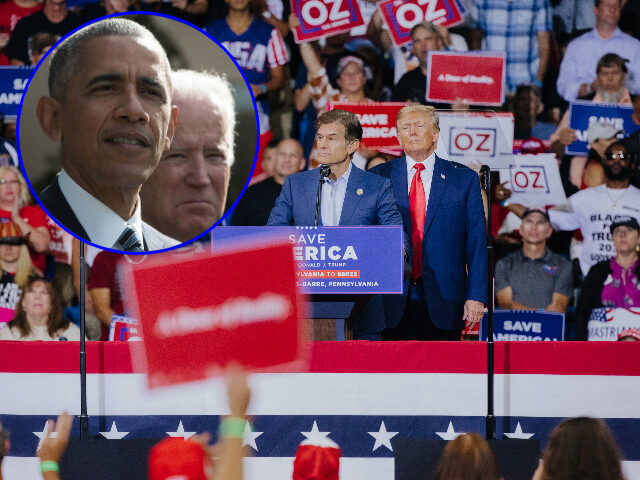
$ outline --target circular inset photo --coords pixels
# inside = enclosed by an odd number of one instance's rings
[[[80,239],[99,248],[127,253],[162,251],[195,239],[219,223],[245,190],[254,164],[258,135],[255,104],[247,83],[236,63],[219,44],[195,27],[171,17],[149,14],[108,16],[77,30],[58,43],[39,64],[25,92],[18,122],[19,151],[27,183],[46,213],[62,227]]]

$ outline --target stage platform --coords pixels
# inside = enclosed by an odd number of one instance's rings
[[[392,480],[394,476],[394,443],[400,438],[448,439],[461,432],[476,431],[484,434],[487,395],[486,366],[486,344],[478,342],[314,342],[308,372],[256,374],[250,378],[254,393],[249,412],[255,416],[254,429],[245,439],[254,458],[247,459],[247,479],[291,478],[292,458],[299,442],[308,436],[327,436],[343,447],[342,476],[351,480]],[[495,411],[497,418],[497,438],[539,438],[543,448],[553,427],[566,417],[586,415],[604,418],[615,434],[624,456],[627,479],[640,479],[640,344],[629,342],[496,342]],[[227,413],[223,382],[216,380],[147,392],[145,376],[131,362],[131,350],[141,347],[135,343],[87,342],[89,425],[92,438],[157,438],[203,431],[216,431],[220,416]],[[11,433],[11,450],[2,467],[6,479],[39,479],[37,460],[33,456],[46,420],[65,410],[76,415],[80,413],[79,345],[69,342],[0,342],[0,420]],[[72,435],[80,435],[77,419]]]

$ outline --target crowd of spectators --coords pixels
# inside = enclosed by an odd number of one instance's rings
[[[358,0],[366,26],[312,42],[294,42],[293,30],[300,23],[285,0],[228,0],[223,3],[204,0],[143,1],[109,0],[80,6],[59,0],[4,0],[0,2],[0,65],[35,65],[58,38],[91,19],[114,12],[145,11],[170,14],[193,23],[220,41],[237,60],[257,101],[260,129],[259,175],[227,221],[233,225],[264,225],[286,176],[317,165],[314,148],[316,116],[333,100],[357,102],[394,101],[426,104],[428,52],[482,50],[506,53],[506,104],[493,109],[513,112],[515,122],[514,139],[524,147],[535,145],[531,153],[554,153],[572,212],[529,210],[522,228],[517,219],[508,236],[496,236],[497,241],[508,238],[508,248],[497,250],[500,255],[517,252],[500,260],[496,268],[497,304],[505,308],[530,308],[565,312],[578,302],[579,287],[592,266],[619,254],[609,227],[621,214],[640,219],[639,135],[598,120],[587,128],[588,155],[565,155],[565,150],[580,134],[569,127],[568,103],[578,99],[589,102],[633,105],[633,121],[640,126],[640,39],[637,2],[629,0],[596,0],[576,2],[565,0],[466,0],[465,22],[450,29],[427,22],[416,24],[411,31],[411,44],[395,46],[374,0]],[[48,219],[32,199],[18,170],[3,166],[0,170],[0,216],[24,237],[24,246],[1,246],[3,268],[2,307],[16,303],[19,289],[6,287],[18,251],[28,250],[34,270],[53,280],[64,308],[72,305],[78,289],[77,269],[72,269],[71,238]],[[101,270],[90,278],[89,310],[102,325],[102,339],[111,314],[123,313],[112,287],[113,269]],[[366,138],[352,160],[356,166],[366,169],[394,158],[391,154],[366,147]],[[15,165],[15,122],[3,121],[0,158],[3,165]],[[492,205],[499,228],[507,212],[500,202],[516,215],[524,214],[526,206],[508,205],[509,190],[498,186]],[[520,298],[519,286],[530,270],[548,281],[537,291]],[[472,109],[462,97],[452,104],[436,104],[437,109]],[[610,299],[592,298],[586,303],[611,305]],[[575,260],[573,272],[565,260]],[[108,299],[103,295],[106,287],[112,292]]]

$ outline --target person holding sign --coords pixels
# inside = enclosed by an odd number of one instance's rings
[[[585,279],[576,310],[576,340],[587,340],[587,327],[590,314],[593,309],[603,307],[640,307],[640,266],[638,252],[640,248],[640,225],[636,218],[630,216],[617,218],[610,226],[610,230],[616,253],[615,257],[593,265]]]
[[[355,114],[343,110],[335,109],[321,114],[316,122],[318,159],[322,167],[288,176],[270,214],[267,226],[310,226],[315,224],[325,226],[370,225],[402,225],[402,218],[398,210],[389,181],[358,168],[351,161],[353,155],[359,147],[363,129]],[[381,333],[386,327],[380,296],[373,296],[363,315],[354,321],[353,329],[355,339],[381,340]],[[316,194],[322,178],[320,213],[317,219]]]
[[[633,162],[627,148],[619,141],[609,146],[605,151],[602,163],[605,176],[604,184],[582,190],[569,197],[569,210],[559,207],[550,209],[549,214],[552,226],[569,232],[580,228],[584,238],[582,251],[579,258],[582,274],[586,276],[592,266],[600,261],[607,260],[613,255],[614,247],[608,227],[619,218],[629,216],[640,219],[640,189],[629,184],[633,166]],[[520,217],[526,209],[524,205],[508,203],[507,208]]]
[[[600,58],[597,64],[596,71],[598,85],[596,90],[590,94],[579,98],[597,103],[610,103],[631,104],[631,97],[626,85],[627,71],[626,60],[615,54],[609,53]],[[551,144],[551,151],[560,157],[564,156],[565,148],[573,143],[578,138],[575,130],[569,127],[569,109],[564,114],[557,128],[550,138]],[[587,157],[578,155],[573,157],[570,164],[570,182],[578,188],[582,188],[583,178],[586,174],[587,166],[591,163],[590,177],[594,176],[594,169],[593,162],[589,162]],[[610,132],[616,132],[604,137],[599,131],[593,133],[599,135],[595,138],[587,132],[590,148],[593,140],[614,138],[619,129],[611,127]],[[602,176],[600,166],[595,166],[595,180],[587,180],[586,185],[590,187],[602,183]],[[602,150],[614,141],[610,140],[606,145],[600,144]]]
[[[407,255],[412,261],[411,281],[405,281],[402,295],[388,295],[385,299],[385,313],[393,318],[402,317],[400,327],[386,332],[390,338],[424,340],[459,340],[466,320],[471,327],[478,323],[484,312],[484,305],[487,300],[487,262],[484,211],[478,176],[474,171],[458,163],[444,161],[435,155],[439,132],[439,120],[437,112],[432,106],[412,105],[402,108],[397,116],[397,133],[405,156],[374,168],[370,171],[389,179],[401,213],[405,232],[411,240],[411,248]]]

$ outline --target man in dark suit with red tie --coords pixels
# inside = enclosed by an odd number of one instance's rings
[[[394,324],[388,319],[402,316],[401,326],[387,331],[388,339],[441,340],[459,340],[466,321],[473,326],[482,317],[487,296],[487,262],[484,212],[478,175],[466,166],[440,159],[435,154],[439,133],[439,118],[433,106],[412,105],[402,109],[397,115],[397,129],[399,141],[405,152],[405,156],[374,168],[370,171],[390,179],[394,195],[403,220],[404,229],[411,241],[412,251],[407,253],[412,263],[412,274],[405,282],[403,295],[386,295],[384,308],[388,324]]]

